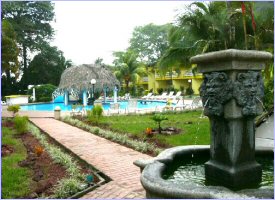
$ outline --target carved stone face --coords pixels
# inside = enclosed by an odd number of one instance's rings
[[[236,100],[238,105],[242,108],[242,112],[244,116],[255,116],[259,114],[259,110],[258,109],[257,104],[261,103],[261,99],[263,98],[263,83],[260,72],[250,71],[249,71],[245,73],[239,73],[237,76],[236,81],[234,84],[234,90],[233,95]]]
[[[213,73],[205,74],[204,78],[204,82],[202,84],[200,88],[200,94],[202,98],[203,104],[205,108],[205,115],[209,115],[208,116],[212,115],[219,116],[223,115],[223,106],[231,97],[232,99],[232,86],[231,81],[224,72],[211,72]]]

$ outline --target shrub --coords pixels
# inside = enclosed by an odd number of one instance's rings
[[[155,114],[152,118],[158,125],[159,133],[161,133],[161,126],[160,125],[163,120],[167,120],[169,119],[165,116],[161,114]]]
[[[58,183],[57,188],[56,186],[54,193],[55,191],[55,198],[66,198],[74,194],[75,194],[83,189],[81,186],[82,183],[77,179],[73,178],[69,178],[67,179],[63,179],[60,181]]]
[[[36,101],[39,102],[47,102],[52,100],[52,94],[57,87],[51,84],[47,84],[38,86],[35,87]],[[29,90],[28,90],[27,94],[32,95],[32,89],[31,89]]]
[[[27,132],[28,130],[28,117],[26,116],[17,116],[14,118],[15,128],[19,134],[22,134]]]
[[[158,94],[160,94],[161,95],[163,91],[163,88],[158,88],[157,90]]]
[[[93,120],[97,125],[98,123],[98,122],[103,113],[103,109],[102,106],[98,105],[95,105],[91,111],[87,111],[87,116],[88,120],[92,122]]]
[[[192,88],[190,87],[186,89],[186,95],[190,95],[190,96],[194,94],[194,92]]]
[[[18,105],[10,105],[12,106],[8,106],[7,110],[11,112],[13,112],[13,118],[16,114],[16,112],[17,114],[20,109],[20,106]]]

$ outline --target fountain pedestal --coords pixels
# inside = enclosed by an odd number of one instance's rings
[[[261,166],[255,160],[255,135],[254,118],[262,112],[261,100],[263,97],[263,83],[260,70],[264,69],[265,61],[271,59],[272,55],[266,52],[228,49],[228,50],[213,52],[196,56],[191,58],[191,62],[197,64],[199,72],[203,72],[204,80],[200,89],[200,94],[205,107],[204,114],[209,117],[211,126],[210,160],[205,165],[205,171],[206,181],[212,184],[225,186],[234,189],[238,189],[257,186],[261,182],[262,172]]]

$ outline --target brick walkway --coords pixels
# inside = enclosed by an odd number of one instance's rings
[[[31,118],[30,120],[40,128],[60,143],[83,159],[108,176],[113,180],[110,182],[83,196],[82,198],[145,198],[145,192],[140,182],[140,169],[133,164],[134,161],[138,159],[150,159],[151,157],[107,140],[64,123],[50,118]]]

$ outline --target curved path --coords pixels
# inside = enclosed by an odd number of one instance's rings
[[[145,198],[145,192],[140,182],[140,169],[133,164],[134,161],[138,159],[150,159],[151,157],[115,143],[82,130],[52,118],[29,118],[33,123],[61,144],[76,154],[81,158],[111,178],[113,180],[86,194],[82,198],[129,198]]]

